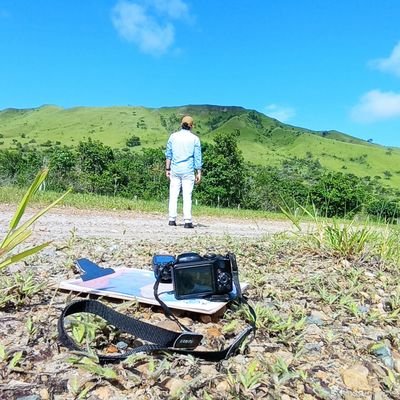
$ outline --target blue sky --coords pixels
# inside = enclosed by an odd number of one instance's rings
[[[235,105],[257,110],[289,124],[316,130],[335,129],[354,136],[389,146],[400,146],[400,0],[390,0],[178,0],[0,0],[0,108],[27,108],[50,104],[66,107],[127,105],[153,107],[199,104]]]

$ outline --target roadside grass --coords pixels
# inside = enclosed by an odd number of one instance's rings
[[[168,198],[163,201],[157,201],[134,199],[130,199],[119,197],[105,196],[90,194],[71,193],[63,201],[62,205],[65,207],[71,207],[79,209],[134,211],[140,212],[159,213],[166,213],[168,208]],[[287,218],[282,214],[255,210],[236,209],[211,207],[199,205],[193,203],[193,214],[195,215],[244,219],[260,219],[283,220]],[[4,186],[0,188],[0,203],[7,204],[16,204],[16,200],[24,193],[24,189]],[[40,207],[58,198],[60,194],[56,192],[46,191],[40,191],[31,199],[30,205]],[[180,200],[177,207],[183,207]]]
[[[389,226],[389,231],[393,230],[390,225],[372,220],[362,215],[357,215],[355,219],[351,221],[344,219],[331,219],[316,215],[313,210],[309,210],[299,205],[289,208],[286,204],[281,208],[281,212],[272,212],[235,208],[210,207],[197,204],[194,198],[193,205],[193,214],[200,216],[218,217],[248,220],[266,219],[270,220],[291,222],[300,232],[304,233],[304,228],[301,224],[308,226],[326,227],[328,235],[329,226],[333,223],[333,229],[330,233],[333,240],[339,226],[343,225],[358,226],[379,227],[385,229]],[[163,201],[132,199],[101,195],[70,192],[58,207],[70,207],[83,210],[97,210],[130,211],[166,214],[168,209],[168,198]],[[1,186],[0,191],[0,204],[17,204],[17,199],[22,197],[26,189],[13,186]],[[30,200],[30,205],[34,207],[42,207],[58,199],[61,193],[50,191],[38,191]],[[339,246],[348,244],[348,238],[339,236],[349,234],[344,231],[336,238]],[[178,202],[178,211],[182,208],[181,198]],[[314,240],[319,240],[316,236]],[[321,229],[318,230],[321,235]]]
[[[355,258],[364,259],[371,257],[379,257],[388,261],[400,262],[400,251],[397,245],[400,237],[400,230],[398,225],[373,221],[367,218],[357,215],[351,220],[321,217],[314,208],[309,209],[299,204],[290,207],[286,204],[281,207],[282,212],[287,218],[297,229],[303,240],[310,248],[317,252],[350,260]],[[304,222],[308,223],[306,226]]]

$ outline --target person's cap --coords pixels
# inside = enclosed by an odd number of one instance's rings
[[[182,119],[181,124],[182,126],[185,122],[186,123],[190,126],[193,126],[193,118],[189,116],[184,116]]]

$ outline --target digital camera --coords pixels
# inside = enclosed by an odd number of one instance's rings
[[[203,256],[196,253],[183,253],[176,257],[169,255],[154,255],[152,261],[154,274],[157,280],[161,282],[173,284],[174,294],[177,299],[199,298],[226,295],[233,290],[233,270],[237,270],[235,254],[229,253],[225,256],[212,254],[207,254]]]

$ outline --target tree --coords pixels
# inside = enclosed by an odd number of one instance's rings
[[[222,206],[236,206],[241,204],[243,198],[246,179],[245,164],[242,154],[237,145],[237,135],[234,131],[229,133],[220,133],[215,136],[214,140],[214,144],[209,145],[203,144],[204,174],[204,179],[199,188],[199,196],[206,204]]]
[[[110,163],[114,160],[114,156],[113,151],[110,147],[105,145],[99,141],[89,138],[87,142],[80,142],[78,146],[78,161],[81,168],[84,172],[97,174],[101,173],[107,169]]]
[[[343,217],[348,214],[350,215],[361,210],[367,199],[369,192],[366,184],[357,176],[350,174],[345,174],[338,172],[329,172],[321,175],[317,183],[310,188],[310,200],[322,214],[328,217],[338,216]]]
[[[304,183],[304,179],[292,173],[286,173],[277,167],[251,166],[250,171],[244,203],[244,207],[249,208],[276,212],[280,211],[280,207],[284,204],[290,204],[293,202],[306,205],[308,198],[308,190]]]

